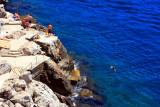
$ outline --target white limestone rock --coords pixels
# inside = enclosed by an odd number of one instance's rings
[[[24,73],[21,79],[15,78],[11,78],[6,81],[0,89],[0,107],[69,107],[65,104],[60,102],[58,98],[48,86],[40,82],[30,79],[28,79],[29,73]],[[25,83],[29,80],[33,80],[28,83]],[[23,79],[25,80],[22,80]]]
[[[30,72],[26,71],[24,72],[23,72],[19,78],[25,80],[26,83],[28,83],[32,82],[32,76]]]
[[[31,42],[27,43],[21,47],[22,50],[25,55],[36,55],[41,53],[41,47],[37,44],[34,42]]]

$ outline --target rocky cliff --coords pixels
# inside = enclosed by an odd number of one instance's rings
[[[32,74],[31,76],[30,72],[26,71],[19,77],[15,77],[11,78],[5,82],[3,86],[1,87],[0,92],[0,107],[67,107],[67,105],[65,104],[60,102],[58,98],[52,90],[46,85],[40,82],[36,81],[32,79]]]
[[[80,73],[78,70],[74,70],[74,64],[72,58],[67,53],[67,51],[57,36],[54,35],[49,38],[42,30],[47,28],[40,25],[35,25],[34,23],[31,27],[29,31],[25,30],[18,21],[12,21],[11,15],[2,8],[0,12],[5,12],[7,17],[6,18],[2,17],[3,21],[9,24],[3,26],[3,31],[4,35],[0,38],[6,39],[4,40],[9,39],[10,47],[8,48],[5,47],[0,49],[0,58],[8,61],[12,69],[4,73],[10,72],[8,73],[13,72],[17,74],[17,78],[10,78],[6,80],[2,87],[0,87],[0,107],[6,105],[6,107],[18,107],[18,105],[26,107],[46,107],[73,106],[71,99],[67,97],[72,94],[73,85],[72,82],[76,83],[79,79]],[[24,70],[32,75],[33,79],[30,79],[30,76],[25,76],[26,74],[23,74]],[[37,57],[44,57],[48,59],[46,60],[37,61]],[[37,34],[41,34],[38,39]],[[11,58],[15,56],[17,58]],[[30,66],[27,66],[29,62]],[[29,59],[33,58],[34,60]],[[37,63],[32,63],[35,62]]]

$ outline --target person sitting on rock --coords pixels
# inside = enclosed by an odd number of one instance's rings
[[[47,33],[46,29],[43,29],[43,32],[45,32],[45,35],[48,35],[48,31]]]
[[[16,12],[14,18],[15,16],[16,20],[20,20],[20,14],[19,16],[18,12]]]
[[[30,26],[28,19],[25,23],[25,26],[28,32],[29,29],[29,24]]]
[[[22,21],[22,27],[23,25],[24,29],[26,28],[25,23],[26,25],[26,19],[24,17]]]
[[[28,20],[31,25],[33,19],[32,15],[29,15]]]
[[[48,27],[48,36],[51,36],[52,30],[52,25],[51,23]]]

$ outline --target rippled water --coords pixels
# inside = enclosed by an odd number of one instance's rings
[[[83,73],[85,72],[91,80],[93,85],[89,88],[95,93],[103,98],[103,103],[97,102],[90,99],[83,100],[79,101],[84,104],[88,104],[90,106],[119,107],[123,106],[128,107],[156,107],[160,106],[160,36],[160,1],[156,0],[85,0],[70,0],[68,1],[62,0],[12,0],[8,5],[7,9],[12,12],[19,11],[21,15],[29,13],[38,19],[38,23],[46,26],[50,23],[52,23],[54,27],[54,33],[58,36],[74,59],[78,60],[81,65],[85,65],[80,68]],[[109,69],[111,65],[116,67],[117,71],[115,72]]]

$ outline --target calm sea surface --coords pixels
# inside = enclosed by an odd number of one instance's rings
[[[62,42],[74,59],[78,60],[79,64],[86,68],[80,68],[82,73],[87,74],[89,79],[92,81],[92,86],[91,90],[96,94],[102,97],[102,103],[94,101],[87,99],[80,102],[86,104],[92,107],[94,106],[113,107],[160,107],[160,0],[67,0],[11,0],[7,7],[7,10],[13,12],[13,13],[17,11],[22,15],[31,14],[37,19],[39,24],[46,26],[51,23],[53,24],[54,33],[59,37]],[[117,71],[110,70],[111,65],[116,67]]]

